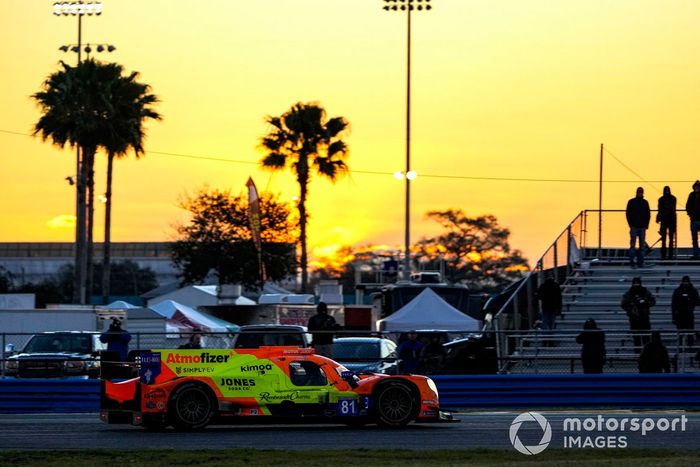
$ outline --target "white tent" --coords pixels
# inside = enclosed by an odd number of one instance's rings
[[[173,301],[187,306],[193,308],[204,306],[214,306],[222,303],[219,294],[219,287],[215,285],[190,285],[174,290],[170,290],[166,293],[148,299],[148,306],[152,308],[159,303],[166,301]],[[254,301],[242,296],[232,297],[225,303],[235,305],[256,305]]]
[[[377,330],[382,331],[405,331],[425,329],[451,331],[479,331],[480,327],[479,321],[463,313],[445,301],[430,288],[425,288],[420,294],[403,307],[388,317],[377,321]]]
[[[169,337],[176,337],[179,335],[185,335],[195,331],[206,333],[216,333],[212,335],[205,335],[203,339],[203,346],[210,348],[226,348],[230,347],[228,335],[223,335],[220,333],[231,333],[239,331],[239,326],[171,300],[166,300],[150,307],[152,310],[166,318],[166,327]]]

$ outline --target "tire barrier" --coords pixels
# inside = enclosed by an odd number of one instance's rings
[[[441,406],[448,409],[468,409],[487,410],[491,409],[558,408],[574,409],[593,408],[637,409],[681,409],[700,408],[700,374],[618,374],[576,375],[480,375],[460,376],[440,375],[432,376],[439,390]],[[93,413],[99,410],[100,380],[40,379],[0,379],[0,413]]]
[[[571,375],[514,375],[432,376],[439,390],[441,406],[453,409],[510,409],[533,408],[614,408],[619,409],[700,408],[700,374],[575,374]]]

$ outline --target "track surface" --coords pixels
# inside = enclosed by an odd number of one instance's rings
[[[417,450],[487,448],[513,450],[509,435],[511,423],[521,412],[473,412],[456,415],[462,423],[421,425],[410,425],[404,429],[381,429],[371,425],[360,429],[334,425],[297,425],[213,426],[198,432],[178,432],[171,430],[151,432],[127,425],[104,425],[95,414],[0,414],[0,450],[91,449],[175,449],[179,450],[245,448],[305,450],[334,449],[413,449]],[[583,432],[574,434],[583,436],[626,436],[627,448],[646,448],[700,449],[700,412],[685,413],[677,411],[631,412],[627,411],[587,412],[553,412],[541,411],[553,428],[550,448],[564,448],[563,420],[568,417],[595,418],[600,414],[607,418],[648,418],[656,421],[661,417],[671,420],[685,414],[687,419],[685,431],[680,431],[680,424],[676,424],[676,431],[654,431],[642,437],[640,432],[615,433]],[[544,434],[536,422],[525,422],[517,434],[526,446],[537,445]]]

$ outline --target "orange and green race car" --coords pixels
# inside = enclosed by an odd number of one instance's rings
[[[156,429],[172,426],[178,429],[198,429],[212,423],[234,423],[244,421],[286,422],[296,420],[353,424],[376,423],[386,426],[402,426],[412,422],[454,421],[450,413],[440,410],[437,388],[429,377],[414,375],[355,375],[334,360],[314,354],[314,350],[294,347],[262,347],[258,349],[240,349],[154,350],[140,353],[139,377],[122,381],[102,380],[100,417],[106,423],[130,423]]]

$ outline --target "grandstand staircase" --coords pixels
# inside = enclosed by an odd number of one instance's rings
[[[696,356],[699,349],[697,339],[693,349],[686,345],[687,341],[679,336],[671,316],[671,297],[684,275],[689,275],[694,286],[700,287],[700,261],[691,259],[689,251],[679,251],[678,259],[661,261],[656,250],[646,259],[644,268],[631,268],[626,249],[610,249],[601,254],[596,250],[585,251],[583,258],[574,265],[562,286],[563,298],[562,314],[557,318],[556,329],[552,331],[543,331],[537,328],[512,337],[513,361],[505,370],[511,373],[581,373],[580,346],[575,340],[587,318],[593,318],[606,335],[607,362],[603,372],[638,372],[638,350],[634,346],[626,313],[620,306],[622,295],[630,288],[633,277],[641,277],[642,283],[656,298],[656,305],[652,307],[650,317],[652,329],[661,331],[671,359],[672,372],[700,372]],[[699,307],[696,311],[696,331],[698,327]]]

